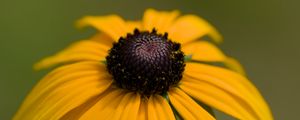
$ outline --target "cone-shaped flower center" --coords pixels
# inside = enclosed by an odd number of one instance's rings
[[[115,82],[118,87],[138,92],[144,95],[148,95],[157,93],[160,94],[165,93],[171,86],[175,86],[182,78],[182,73],[184,70],[184,55],[180,48],[180,44],[168,40],[167,34],[159,34],[154,30],[151,32],[141,32],[136,29],[133,34],[127,34],[126,38],[120,38],[117,44],[116,42],[110,50],[110,54],[106,57],[107,63],[107,69],[112,75]]]

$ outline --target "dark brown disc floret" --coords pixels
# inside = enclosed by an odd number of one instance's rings
[[[121,37],[117,43],[114,43],[112,48],[110,49],[109,54],[106,58],[107,68],[109,72],[113,77],[114,81],[118,87],[132,91],[138,92],[144,95],[158,94],[162,94],[166,92],[171,87],[177,85],[182,78],[182,74],[184,70],[185,65],[184,60],[184,54],[181,50],[180,44],[172,41],[168,39],[167,32],[163,35],[157,33],[157,31],[153,29],[151,32],[145,31],[141,32],[136,29],[133,34],[127,34],[126,38]]]

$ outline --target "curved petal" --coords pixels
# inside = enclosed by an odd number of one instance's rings
[[[126,103],[124,99],[122,102],[124,103],[120,103],[120,104],[116,110],[115,112],[118,113],[122,113],[120,117],[118,118],[115,117],[118,115],[112,114],[113,117],[114,115],[113,119],[118,120],[118,119],[125,120],[137,120],[139,111],[139,107],[141,102],[141,98],[140,94],[136,93],[127,93],[128,99]]]
[[[91,98],[100,94],[104,91],[111,85],[112,81],[109,74],[104,71],[106,70],[105,66],[100,63],[92,62],[82,62],[61,67],[55,70],[38,83],[28,96],[17,113],[14,117],[14,120],[18,120],[20,119],[24,120],[47,119],[58,119],[71,110],[78,106],[82,104]]]
[[[235,59],[231,57],[227,57],[224,62],[225,65],[230,69],[243,75],[246,75],[246,71],[245,73],[244,69],[240,63]]]
[[[42,60],[36,64],[34,66],[35,69],[41,69],[49,67],[57,64],[70,62],[85,61],[95,61],[100,62],[100,61],[105,59],[106,55],[108,54],[109,46],[104,45],[99,43],[95,41],[89,40],[84,40],[74,43],[67,48],[60,52],[52,56],[46,58]]]
[[[128,33],[133,33],[134,32],[134,28],[135,29],[141,30],[142,28],[142,23],[139,21],[126,21],[126,24]]]
[[[112,90],[102,97],[99,101],[83,114],[80,118],[80,120],[93,120],[106,119],[108,118],[110,113],[113,113],[120,103],[124,97],[125,97],[126,93],[124,90],[120,89],[112,89]]]
[[[103,33],[104,32],[100,32],[90,38],[89,40],[96,41],[109,47],[110,48],[112,47],[114,42],[116,42],[115,39],[114,41],[112,37],[107,34]],[[126,21],[126,24],[125,22],[127,30],[129,33],[133,33],[134,29],[141,29],[141,22],[139,21]]]
[[[222,68],[196,63],[187,63],[184,77],[180,86],[184,91],[193,97],[211,106],[235,117],[239,119],[258,119],[271,120],[273,119],[270,111],[266,103],[258,91],[246,78],[241,75],[231,71]]]
[[[180,87],[182,89],[188,94],[196,99],[201,101],[221,111],[233,116],[234,117],[238,119],[242,119],[251,120],[258,119],[255,114],[252,116],[251,114],[247,112],[246,108],[244,108],[239,104],[237,100],[236,100],[225,92],[221,90],[209,85],[210,84],[201,83],[203,84],[192,84],[194,83],[187,80],[184,83],[183,81]]]
[[[161,96],[159,95],[153,95],[151,96],[150,97],[148,103],[148,119],[151,120],[175,120],[175,117],[171,108],[167,101]]]
[[[204,109],[181,90],[179,88],[175,88],[171,90],[170,89],[169,95],[168,93],[171,103],[183,118],[183,119],[190,120],[214,120],[216,119],[212,116]]]
[[[116,15],[109,15],[107,16],[87,16],[83,18],[78,21],[77,26],[81,28],[81,27],[90,26],[94,27],[100,31],[103,32],[108,35],[116,41],[121,37],[123,37],[129,32],[125,22],[122,18]]]
[[[197,16],[193,15],[184,15],[186,16],[179,17],[167,31],[169,34],[169,38],[182,44],[190,42],[195,40],[206,35],[210,36],[213,40],[217,42],[221,42],[222,41],[222,37],[221,36],[216,29],[205,20]]]
[[[216,62],[223,61],[221,62],[225,61],[226,57],[222,52],[221,50],[220,50],[215,46],[208,42],[204,41],[196,41],[191,43],[183,45],[182,47],[182,51],[187,55],[191,55],[192,59],[191,57],[192,60],[203,61]]]
[[[92,98],[88,100],[84,103],[79,106],[78,106],[70,111],[60,118],[60,120],[77,120],[85,113],[91,108],[102,98],[112,91],[112,87],[109,88],[105,91],[99,95]]]
[[[167,30],[172,24],[174,20],[178,17],[179,13],[179,11],[175,11],[177,10],[171,12],[161,11],[157,11],[153,9],[147,9],[144,14],[143,20],[143,24],[144,30],[146,30],[150,31],[155,28],[159,33],[163,34],[168,31]]]
[[[89,40],[99,42],[97,43],[102,44],[108,47],[109,48],[111,48],[112,47],[114,42],[115,42],[110,36],[104,33],[98,33],[94,35],[90,38],[89,39]]]
[[[85,113],[81,116],[80,120],[93,120],[106,119],[117,120],[122,119],[126,120],[128,119],[132,120],[136,120],[138,116],[139,109],[141,97],[140,95],[132,92],[124,92],[124,91],[120,89],[115,89],[117,90],[113,90],[101,99],[91,108]]]
[[[138,115],[138,120],[148,120],[147,111],[147,103],[148,105],[146,98],[142,98],[144,99],[141,99],[141,102]]]

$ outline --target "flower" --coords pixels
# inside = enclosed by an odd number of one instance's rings
[[[270,111],[262,96],[249,80],[245,77],[241,67],[234,59],[226,56],[214,44],[203,40],[203,36],[208,36],[217,43],[221,42],[222,38],[216,30],[208,22],[197,16],[193,15],[184,15],[179,17],[179,11],[157,11],[153,9],[147,9],[144,14],[143,20],[139,21],[125,21],[117,15],[99,16],[88,16],[81,19],[78,23],[79,27],[91,26],[100,31],[97,34],[89,39],[77,42],[60,52],[44,59],[35,65],[35,69],[41,69],[60,64],[60,66],[47,75],[38,83],[27,97],[14,117],[14,120],[57,119],[144,119],[173,119],[177,118],[210,120],[215,118],[198,103],[201,102],[238,119],[249,120],[271,120],[273,119]],[[209,63],[218,62],[225,64],[227,68],[211,64]]]

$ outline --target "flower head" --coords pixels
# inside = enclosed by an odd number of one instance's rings
[[[213,44],[202,39],[203,36],[209,36],[218,44],[222,39],[218,32],[208,22],[197,16],[193,15],[189,15],[179,16],[179,11],[158,11],[151,9],[147,9],[142,21],[125,21],[117,15],[99,16],[89,16],[85,17],[78,22],[78,27],[91,26],[100,31],[97,34],[89,39],[77,42],[60,52],[44,59],[35,65],[35,69],[41,69],[60,64],[60,66],[43,78],[35,87],[28,96],[14,117],[15,120],[56,119],[148,119],[201,119],[205,120],[216,119],[198,103],[200,102],[219,110],[238,119],[251,120],[273,120],[272,115],[265,101],[256,88],[245,77],[243,72],[237,61],[225,55]],[[219,62],[225,64],[228,68],[225,68],[208,63]]]

